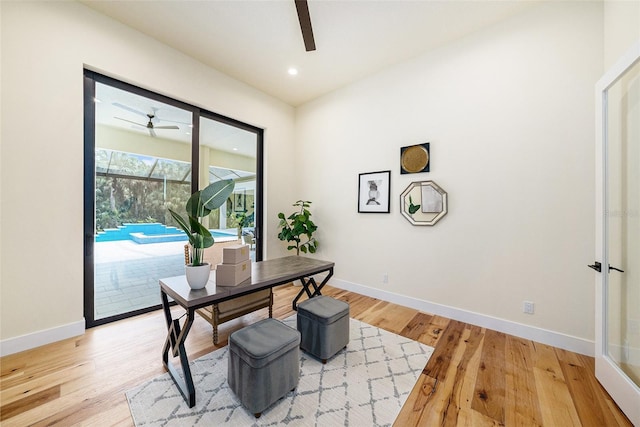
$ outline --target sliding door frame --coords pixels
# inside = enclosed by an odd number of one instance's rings
[[[255,260],[260,262],[263,258],[262,231],[263,217],[263,150],[264,130],[259,128],[219,114],[204,110],[200,110],[200,116],[209,119],[256,134],[256,173],[255,214],[254,225],[255,223],[254,236],[256,240]]]
[[[84,68],[83,80],[84,96],[84,163],[83,240],[84,273],[83,277],[84,299],[84,313],[86,329],[159,309],[162,304],[95,320],[94,257],[95,229],[95,125],[96,114],[95,109],[96,82],[104,84],[186,110],[192,113],[191,158],[191,193],[199,190],[199,157],[200,117],[204,117],[251,132],[256,134],[256,173],[255,216],[256,261],[262,260],[263,254],[262,234],[263,208],[263,158],[264,130],[242,122],[177,100],[107,76]]]

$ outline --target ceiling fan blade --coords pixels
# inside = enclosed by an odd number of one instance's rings
[[[182,124],[187,126],[193,124],[191,123],[181,121],[173,120],[162,118],[156,116],[155,119],[161,122],[166,122]]]
[[[179,127],[174,125],[166,126],[155,126],[154,124],[153,128],[156,129],[174,129],[178,130],[179,128]]]
[[[148,114],[145,113],[140,111],[133,108],[117,102],[113,102],[112,105],[123,109],[146,118],[148,117]]]
[[[131,123],[135,125],[143,127],[147,127],[146,125],[142,124],[126,119],[118,117],[113,117],[116,119],[121,120],[126,122]]]
[[[149,132],[152,137],[156,137],[157,136],[154,130],[154,128],[149,128]]]
[[[307,0],[294,0],[296,7],[306,51],[315,51],[316,49],[310,17]]]

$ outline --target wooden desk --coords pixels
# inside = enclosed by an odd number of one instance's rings
[[[191,290],[184,275],[160,279],[160,285],[162,304],[166,320],[168,332],[163,349],[162,356],[163,364],[178,387],[189,407],[195,406],[195,389],[184,344],[195,317],[195,311],[200,308],[268,288],[298,280],[302,282],[302,288],[292,303],[294,311],[300,297],[306,293],[309,298],[321,295],[321,290],[333,274],[334,263],[298,256],[286,257],[252,263],[252,277],[237,286],[217,286],[215,282],[215,271],[211,272],[210,278],[205,288],[198,290]],[[170,309],[169,297],[186,310],[186,317],[181,327],[179,319],[173,319]],[[173,357],[179,357],[183,375],[181,376],[175,366],[169,360],[169,349],[171,349]],[[312,275],[327,272],[326,276],[318,286]]]

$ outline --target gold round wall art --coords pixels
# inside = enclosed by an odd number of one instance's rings
[[[430,158],[429,153],[429,143],[415,145],[401,148],[401,173],[410,173],[429,172],[429,162]]]

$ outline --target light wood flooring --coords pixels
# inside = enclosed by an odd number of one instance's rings
[[[564,350],[452,320],[327,286],[324,293],[349,302],[352,317],[436,348],[394,425],[399,426],[632,426],[594,377],[594,359]],[[131,426],[132,422],[124,391],[164,372],[161,361],[161,350],[166,331],[161,310],[131,319],[91,329],[81,336],[2,358],[0,388],[0,424],[7,427],[14,426],[46,425]],[[186,343],[191,360],[214,350],[209,323],[197,318]],[[290,300],[300,288],[287,285],[275,289],[274,317],[282,319],[292,314]],[[224,324],[221,329],[221,346],[226,345],[228,334],[259,318],[268,316],[265,308],[249,316]]]

